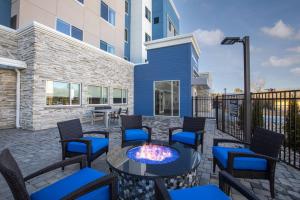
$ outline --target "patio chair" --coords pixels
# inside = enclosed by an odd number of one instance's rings
[[[165,186],[163,179],[155,179],[155,191],[156,199],[163,200],[184,200],[182,199],[191,200],[196,200],[200,199],[211,200],[230,200],[229,193],[230,195],[230,187],[235,189],[243,195],[246,199],[251,200],[258,200],[260,199],[251,192],[237,180],[232,177],[231,175],[224,171],[219,173],[219,188],[215,185],[211,185],[197,186],[189,188],[181,189],[170,190],[168,191]]]
[[[114,120],[114,121],[119,119],[120,117],[121,111],[122,113],[122,108],[119,108],[117,112],[114,112],[110,114],[110,120]]]
[[[142,125],[142,116],[140,115],[121,115],[121,121],[122,127],[121,125],[122,137],[122,146],[127,142],[145,141],[150,142],[151,140],[151,136],[152,130],[150,127]],[[146,129],[148,131],[147,132],[144,130],[142,129]]]
[[[271,197],[274,198],[275,197],[274,188],[275,170],[276,164],[282,143],[284,139],[284,135],[260,128],[255,128],[251,141],[251,143],[248,143],[235,140],[221,139],[214,139],[213,154],[213,170],[215,173],[216,165],[222,170],[226,170],[235,177],[239,178],[260,179],[265,179],[269,180],[270,186]],[[250,148],[240,148],[222,147],[217,145],[220,143],[233,143],[246,145],[250,145]]]
[[[201,151],[203,154],[203,143],[205,130],[205,122],[206,118],[202,117],[184,117],[183,126],[184,127],[177,127],[169,128],[169,143],[171,144],[175,142],[179,142],[190,146],[197,150],[198,147],[201,143]],[[175,130],[179,130],[179,129],[183,130],[181,132],[173,133]]]
[[[66,157],[71,157],[83,154],[87,156],[88,166],[91,167],[91,162],[103,154],[108,152],[109,140],[109,133],[105,131],[93,131],[83,132],[81,124],[79,119],[69,120],[70,121],[58,122],[57,124],[60,135],[60,140],[62,147],[62,160],[65,160]],[[104,135],[106,138],[92,137],[87,137],[83,135],[96,134]]]
[[[113,175],[108,175],[102,172],[86,167],[86,156],[79,156],[53,164],[35,172],[25,177],[24,178],[18,165],[8,149],[4,149],[0,155],[0,171],[8,184],[15,200],[59,200],[61,199],[66,200],[81,199],[98,200],[117,199],[117,178]],[[31,194],[29,194],[26,188],[26,182],[34,178],[59,168],[74,164],[80,163],[80,169],[72,174]]]
[[[128,115],[129,113],[129,111],[128,106],[126,109],[122,109],[121,114],[122,115]]]

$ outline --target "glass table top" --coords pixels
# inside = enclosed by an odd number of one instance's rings
[[[174,150],[178,155],[178,157],[170,162],[156,164],[155,162],[144,162],[144,160],[140,161],[136,159],[132,159],[127,156],[131,154],[135,153],[137,148],[145,144],[140,142],[132,144],[128,146],[110,151],[107,156],[107,162],[110,167],[114,170],[127,174],[135,176],[139,176],[151,178],[160,177],[168,177],[179,176],[188,173],[198,167],[200,163],[201,157],[199,152],[189,146],[179,143],[175,143],[170,146],[167,142],[157,141],[152,141],[151,144],[156,146],[158,145],[162,146],[171,147],[168,149]]]

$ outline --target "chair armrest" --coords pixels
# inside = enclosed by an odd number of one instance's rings
[[[86,144],[87,153],[88,157],[88,159],[91,154],[91,141],[87,140],[79,139],[81,138],[77,138],[75,139],[70,139],[60,140],[60,142],[61,142],[63,146],[63,150],[65,150],[65,147],[66,143],[71,142],[77,142]]]
[[[33,173],[25,177],[24,176],[24,181],[27,181],[31,179],[41,175],[59,168],[74,164],[79,163],[81,167],[81,168],[85,168],[87,164],[87,160],[85,155],[81,155],[79,156],[73,157],[69,159],[58,162],[48,166]]]
[[[228,155],[228,159],[227,164],[228,170],[230,173],[233,169],[234,159],[238,157],[256,158],[266,159],[268,163],[269,166],[272,167],[273,167],[275,163],[276,165],[277,159],[272,158],[272,157],[260,154],[243,153],[237,152],[229,152]]]
[[[199,137],[202,137],[203,139],[205,132],[205,130],[198,130],[200,131],[196,131],[195,134],[195,145],[196,143],[198,147],[199,141]]]
[[[233,143],[237,144],[250,145],[250,143],[245,142],[236,140],[226,139],[214,139],[213,141],[213,145],[216,146],[218,146],[219,143]]]
[[[259,198],[252,192],[248,189],[236,179],[231,175],[227,172],[225,171],[221,171],[219,174],[219,188],[223,191],[229,195],[229,190],[226,190],[226,185],[230,186],[237,190],[238,191],[249,200],[259,200]]]
[[[166,187],[164,182],[163,179],[155,179],[155,195],[156,199],[165,200],[171,200],[171,198]]]
[[[169,129],[169,133],[171,133],[176,130],[182,129],[182,127],[172,127],[170,128]]]
[[[105,136],[105,138],[109,138],[109,132],[107,131],[85,131],[87,132],[83,132],[83,134],[100,134]]]
[[[148,133],[151,134],[152,132],[152,128],[147,126],[143,126],[141,127],[147,129]]]
[[[110,190],[110,195],[112,200],[116,200],[117,198],[117,177],[114,175],[110,174],[100,178],[86,185],[85,185],[69,194],[62,198],[62,200],[73,200],[78,198],[84,195],[100,188],[104,186],[109,185],[110,187],[109,192]]]

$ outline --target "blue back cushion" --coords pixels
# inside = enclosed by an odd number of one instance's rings
[[[129,130],[125,130],[125,139],[126,141],[137,140],[148,140],[148,133],[141,129],[127,129]]]
[[[182,142],[185,143],[193,145],[195,144],[195,133],[193,132],[179,132],[172,135],[172,141]],[[201,139],[201,135],[200,134],[198,138],[199,140]]]
[[[100,172],[90,168],[85,168],[71,175],[52,184],[36,192],[31,195],[31,200],[58,200],[83,186],[104,176],[105,174],[102,172]],[[101,200],[108,200],[110,197],[109,192],[109,188],[108,186],[104,186],[83,196],[78,199],[81,200],[99,200],[99,197],[101,197]]]
[[[109,143],[109,139],[107,138],[88,137],[84,137],[80,139],[82,139],[91,141],[92,145],[92,154],[93,154],[102,149],[106,147],[108,147]],[[81,153],[87,153],[87,149],[86,144],[78,142],[69,142],[67,145],[67,151]]]
[[[169,192],[172,200],[194,200],[198,199],[205,200],[227,200],[231,199],[216,186],[214,185],[207,185],[205,186],[201,186],[183,189],[173,190]]]
[[[234,169],[247,170],[266,170],[267,168],[267,162],[265,159],[257,158],[252,158],[240,157],[234,159]],[[227,168],[228,152],[234,152],[247,153],[254,154],[254,152],[249,149],[245,148],[236,148],[226,147],[214,146],[213,149],[213,154],[220,162],[224,168]]]

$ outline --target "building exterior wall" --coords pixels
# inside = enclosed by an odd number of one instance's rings
[[[101,1],[95,0],[84,1],[83,5],[74,0],[53,0],[49,1],[39,0],[14,0],[12,7],[12,16],[16,14],[18,15],[18,23],[17,28],[23,27],[28,25],[34,21],[38,22],[55,29],[56,27],[56,19],[59,18],[76,27],[83,30],[83,41],[94,46],[99,48],[100,44],[100,39],[114,46],[116,55],[123,58],[124,54],[124,33],[125,23],[124,19],[125,11],[124,7],[125,5],[124,1],[114,0],[102,0],[116,12],[115,27],[100,17],[100,10]]]
[[[147,52],[144,44],[145,42],[145,33],[147,33],[152,39],[152,22],[149,22],[147,18],[145,16],[145,5],[150,10],[152,15],[152,0],[131,0],[131,30],[131,34],[130,49],[131,47],[130,56],[130,60],[135,63],[144,63],[147,58]]]
[[[160,48],[148,50],[148,57],[149,63],[135,66],[134,82],[135,102],[134,106],[135,114],[139,114],[149,116],[154,116],[154,86],[153,88],[154,81],[167,80],[180,80],[180,116],[191,116],[192,112],[192,97],[191,74],[191,55],[192,45],[189,43],[185,44],[182,44],[175,46]]]
[[[0,57],[15,59],[25,61],[27,65],[27,69],[21,70],[21,95],[20,124],[22,129],[37,130],[55,127],[57,122],[70,119],[79,118],[84,122],[91,120],[91,109],[99,105],[88,105],[87,100],[87,89],[89,85],[102,86],[107,86],[109,89],[109,104],[116,108],[129,108],[129,112],[133,114],[133,83],[134,69],[133,64],[128,62],[121,58],[110,54],[90,45],[70,37],[38,23],[35,23],[24,29],[16,31],[4,27],[0,27]],[[4,128],[15,127],[15,115],[16,75],[14,70],[0,69],[0,85],[5,87],[0,87],[0,128]],[[81,105],[77,106],[46,106],[46,80],[76,83],[81,83]],[[120,88],[128,90],[128,104],[113,104],[113,88]]]
[[[0,3],[0,25],[8,26],[9,28],[10,24],[11,8],[11,0],[1,0]]]
[[[153,14],[152,18],[159,17],[159,23],[155,24],[153,23],[152,27],[153,31],[153,40],[159,39],[171,36],[173,36],[168,30],[168,24],[170,19],[176,30],[176,31],[178,35],[180,31],[179,26],[179,17],[176,10],[175,11],[174,3],[171,3],[171,0],[152,0],[153,9]]]
[[[10,128],[14,128],[16,123],[16,73],[12,70],[0,69],[0,121],[0,129]]]

